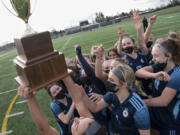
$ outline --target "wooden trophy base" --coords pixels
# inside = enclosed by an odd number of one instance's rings
[[[37,34],[36,34],[21,38],[22,39],[15,39],[16,48],[17,48],[19,55],[13,61],[17,71],[18,75],[15,79],[20,85],[23,85],[28,86],[33,90],[38,90],[48,85],[56,82],[71,74],[72,72],[68,70],[65,61],[64,55],[60,52],[54,51],[52,43],[49,32],[45,32]]]

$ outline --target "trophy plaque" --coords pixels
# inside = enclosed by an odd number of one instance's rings
[[[49,32],[43,32],[41,33],[36,34],[31,34],[27,36],[23,37],[19,39],[14,39],[14,40],[19,56],[16,57],[13,62],[14,62],[18,75],[15,79],[20,85],[24,85],[28,86],[33,90],[38,90],[67,76],[71,73],[67,69],[67,65],[66,67],[65,59],[63,54],[53,49],[53,46]]]

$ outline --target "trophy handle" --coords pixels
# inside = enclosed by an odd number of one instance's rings
[[[9,9],[6,5],[3,0],[1,0],[2,3],[7,10],[12,14],[17,17],[17,15],[15,14],[10,10]]]

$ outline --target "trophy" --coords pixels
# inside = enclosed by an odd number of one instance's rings
[[[49,32],[33,33],[28,27],[26,31],[30,34],[23,35],[21,38],[15,38],[14,41],[17,51],[19,55],[13,61],[14,65],[15,65],[18,76],[14,78],[20,85],[24,85],[28,86],[33,90],[38,90],[45,87],[50,84],[54,83],[58,81],[72,73],[71,71],[67,70],[67,67],[65,61],[64,55],[60,52],[54,50],[53,46]],[[16,12],[18,17],[22,19],[26,24],[28,24],[28,20],[31,14],[30,11],[30,0],[10,0],[11,3],[13,8]]]
[[[24,31],[24,35],[35,33],[36,33],[31,27],[28,23],[29,19],[29,17],[30,17],[32,13],[31,12],[31,4],[30,0],[6,0],[6,5],[5,2],[2,0],[1,1],[2,3],[7,10],[12,14],[17,17],[21,19],[25,22],[26,28],[25,33]],[[7,7],[8,3],[7,3],[8,1],[11,5],[14,11],[14,12]]]

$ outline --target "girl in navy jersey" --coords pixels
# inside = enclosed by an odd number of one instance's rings
[[[112,92],[107,92],[101,100],[95,104],[96,103],[89,102],[87,101],[88,106],[91,111],[96,112],[97,112],[108,106],[112,107],[112,112],[113,126],[115,126],[117,132],[121,135],[150,135],[150,122],[149,115],[147,107],[140,97],[136,94],[134,90],[135,86],[135,78],[133,70],[127,65],[125,64],[120,64],[120,65],[116,67],[111,70],[110,71],[108,78],[108,80],[111,84],[111,89],[108,90]],[[81,89],[81,87],[78,88]]]
[[[152,99],[145,100],[146,104],[151,107],[151,115],[152,127],[158,130],[159,130],[161,135],[180,135],[180,129],[179,131],[180,123],[180,82],[179,84],[180,76],[180,65],[179,67],[180,61],[180,37],[177,37],[175,40],[169,39],[165,41],[160,44],[156,44],[153,48],[152,50],[153,60],[155,64],[151,66],[145,67],[137,71],[136,74],[138,77],[149,78],[153,78],[153,87],[152,91],[153,97]]]

